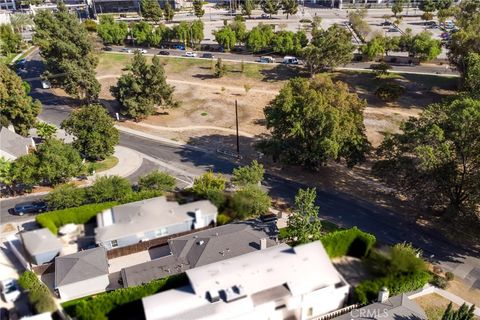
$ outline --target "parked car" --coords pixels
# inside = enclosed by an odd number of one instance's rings
[[[389,32],[399,32],[399,30],[397,28],[393,27],[394,28],[390,28],[386,31]]]
[[[5,302],[12,302],[17,300],[21,293],[19,289],[19,287],[17,281],[13,279],[7,279],[0,281],[0,283],[2,300],[3,298]]]
[[[51,84],[48,80],[45,80],[41,81],[42,88],[45,89],[49,89],[51,88]]]
[[[170,55],[170,52],[163,50],[158,53],[161,55]]]
[[[275,61],[275,59],[273,57],[269,56],[261,56],[259,62],[262,63],[274,63]]]
[[[180,50],[185,50],[185,46],[180,44],[178,44],[174,46],[175,49]]]
[[[25,59],[21,59],[17,61],[16,66],[21,69],[24,69],[26,65],[27,60]]]
[[[16,215],[22,216],[27,213],[28,214],[39,213],[47,211],[48,209],[46,202],[42,201],[32,201],[34,202],[30,202],[20,203],[14,206],[16,207],[9,209],[9,213]]]
[[[184,56],[187,57],[197,57],[197,54],[195,52],[191,52],[190,51],[186,52]]]
[[[210,53],[203,53],[202,58],[213,59],[214,59],[214,55]]]
[[[113,48],[108,46],[106,46],[102,49],[105,51],[113,51]]]
[[[270,19],[270,15],[264,13],[262,14],[261,14],[260,18],[263,19]]]
[[[283,60],[283,64],[295,64],[295,65],[299,64],[299,60],[296,57],[292,56],[285,56]]]
[[[136,51],[138,51],[142,54],[146,54],[147,52],[147,50],[145,49],[136,49]]]
[[[122,52],[130,53],[133,51],[129,48],[124,48],[123,47]]]
[[[387,20],[383,22],[382,21],[381,26],[388,26],[392,25],[392,22],[391,22]]]

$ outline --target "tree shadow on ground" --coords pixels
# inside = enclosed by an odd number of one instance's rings
[[[291,79],[289,78],[302,77],[308,77],[308,75],[303,68],[296,66],[289,66],[282,64],[277,64],[276,66],[270,69],[264,69],[260,70],[260,74],[263,76],[262,81],[268,82],[283,81]]]
[[[321,207],[319,217],[333,222],[342,227],[351,227],[356,226],[365,231],[375,234],[379,242],[383,243],[392,244],[406,241],[421,249],[426,257],[430,257],[430,261],[458,261],[466,256],[480,256],[479,250],[466,248],[450,242],[447,238],[435,230],[419,225],[415,221],[406,218],[408,213],[398,214],[403,210],[408,210],[408,206],[402,207],[401,205],[389,206],[388,199],[382,198],[377,201],[368,201],[358,198],[350,189],[348,193],[338,189],[317,189],[317,204]],[[197,148],[183,147],[175,152],[181,157],[181,161],[190,165],[210,169],[215,172],[230,175],[234,167],[249,163],[253,159],[257,159],[265,164],[267,169],[271,169],[270,160],[251,151],[260,137],[240,137],[240,154],[244,157],[240,160],[236,156],[236,135],[213,135],[189,138],[188,146],[193,146]],[[279,173],[289,167],[281,167],[271,170],[265,175],[264,186],[268,189],[271,196],[291,203],[299,188],[318,187],[316,183],[305,183],[286,178],[280,177]],[[308,172],[299,167],[295,167],[299,176],[316,174],[320,182],[322,178],[321,173]],[[206,152],[200,149],[210,149]]]

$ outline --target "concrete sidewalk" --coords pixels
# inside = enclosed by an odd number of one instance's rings
[[[142,164],[143,158],[141,154],[131,149],[121,146],[116,146],[115,149],[114,156],[119,160],[117,165],[110,169],[95,174],[88,179],[93,182],[97,177],[107,176],[111,176],[115,175],[123,177],[127,177],[135,172]]]

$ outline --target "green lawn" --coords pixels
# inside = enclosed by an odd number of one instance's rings
[[[105,171],[117,165],[119,160],[114,156],[110,156],[105,159],[101,161],[95,162],[89,162],[89,166],[98,173],[99,172]]]

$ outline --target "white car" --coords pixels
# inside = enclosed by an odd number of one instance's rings
[[[145,49],[136,49],[142,54],[146,54],[147,52],[147,50]]]
[[[122,52],[130,53],[133,51],[129,48],[124,48],[123,47]]]
[[[50,89],[51,87],[51,83],[47,80],[43,80],[42,82],[41,80],[42,88],[45,89]]]
[[[7,279],[0,281],[1,291],[2,298],[7,302],[12,302],[17,300],[21,293],[18,288],[19,288],[17,281],[13,279]]]
[[[185,55],[187,57],[197,57],[197,54],[193,52],[186,52]]]

